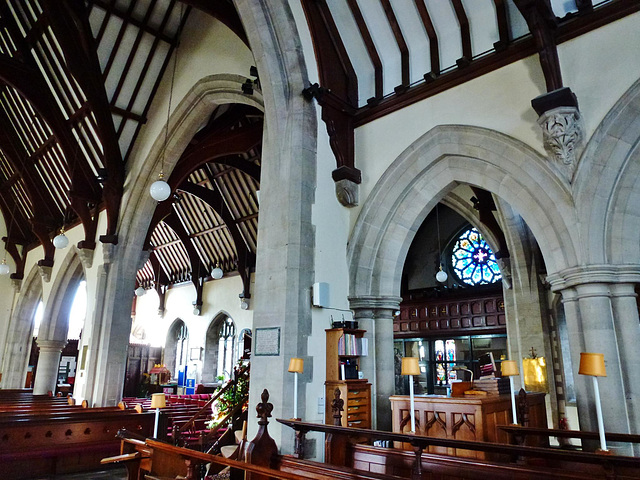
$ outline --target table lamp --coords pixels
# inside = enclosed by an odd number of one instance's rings
[[[597,377],[606,377],[606,370],[604,360],[604,354],[600,353],[581,353],[580,356],[579,374],[591,376],[593,380],[593,384],[595,393],[597,420],[600,439],[601,449],[605,453],[607,450],[600,397]]]
[[[294,410],[293,415],[294,419],[298,419],[297,411],[298,391],[298,375],[303,373],[304,361],[302,358],[294,358],[296,357],[290,359],[289,367],[288,368],[288,372],[294,373]]]
[[[419,361],[417,357],[402,357],[401,374],[404,375],[409,375],[410,405],[411,433],[415,433],[415,417],[414,396],[413,375],[420,375]]]
[[[513,423],[517,425],[518,423],[515,395],[514,383],[513,376],[517,376],[519,373],[518,369],[517,362],[513,360],[503,360],[501,363],[501,372],[503,377],[509,377],[510,383],[511,395],[512,411]]]
[[[164,393],[153,393],[151,399],[151,408],[156,410],[155,418],[153,438],[157,438],[158,427],[159,419],[159,415],[160,409],[166,407],[166,399]]]

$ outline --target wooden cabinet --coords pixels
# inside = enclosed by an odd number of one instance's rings
[[[364,339],[365,330],[337,329],[327,329],[326,334],[326,371],[325,394],[325,423],[330,424],[334,423],[331,403],[334,398],[336,388],[340,390],[341,397],[344,401],[344,410],[342,414],[342,426],[348,427],[371,428],[371,386],[368,380],[358,378],[360,370],[360,356],[367,353],[366,339]]]

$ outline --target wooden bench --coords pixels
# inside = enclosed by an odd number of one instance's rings
[[[117,409],[80,409],[62,414],[53,410],[47,413],[41,410],[36,413],[22,413],[13,417],[0,415],[0,461],[2,478],[21,479],[33,478],[37,476],[94,470],[99,468],[101,458],[119,453],[120,442],[116,435],[118,429],[123,428],[146,435],[152,432],[154,417],[153,413],[138,413],[134,411],[124,411]]]

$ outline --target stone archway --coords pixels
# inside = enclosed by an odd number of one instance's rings
[[[86,277],[81,260],[75,249],[71,249],[61,264],[62,266],[56,277],[45,306],[43,318],[38,335],[37,344],[40,350],[33,390],[35,394],[44,394],[50,391],[55,392],[60,355],[67,342],[67,334],[69,327],[69,316],[76,292],[81,281]]]
[[[171,325],[167,333],[163,355],[165,365],[171,373],[171,378],[178,379],[178,370],[182,367],[186,366],[188,357],[188,329],[184,321],[178,318]]]
[[[34,323],[34,318],[38,305],[42,298],[42,280],[38,269],[35,265],[29,273],[22,287],[18,302],[13,313],[8,333],[3,360],[2,372],[3,370],[2,388],[24,388],[26,375],[31,348]]]
[[[210,323],[206,333],[204,352],[204,359],[202,371],[202,383],[211,383],[216,381],[217,376],[223,373],[219,371],[218,367],[219,363],[219,353],[220,332],[223,322],[231,321],[231,324],[233,324],[231,317],[225,312],[219,312]],[[232,345],[235,345],[235,339],[232,339]],[[235,326],[234,331],[235,334]]]
[[[477,127],[452,125],[435,127],[405,150],[388,168],[374,187],[355,224],[348,248],[348,260],[350,279],[350,304],[358,319],[372,321],[374,355],[383,358],[393,358],[393,334],[391,318],[400,301],[401,274],[408,249],[418,229],[434,206],[460,184],[474,185],[492,193],[515,210],[526,222],[540,246],[548,270],[557,271],[577,262],[579,241],[576,232],[577,220],[570,189],[549,167],[545,159],[526,145],[501,133]],[[393,363],[366,359],[375,364],[374,404],[378,413],[377,428],[387,428],[388,397],[393,394]]]

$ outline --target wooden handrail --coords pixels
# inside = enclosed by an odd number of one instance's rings
[[[351,438],[363,438],[408,443],[418,449],[423,450],[433,446],[479,451],[516,456],[538,457],[592,464],[626,466],[640,469],[640,458],[616,455],[606,455],[588,452],[568,451],[551,448],[527,446],[520,446],[496,443],[456,440],[373,430],[349,427],[343,427],[284,419],[275,419],[280,423],[303,433],[311,431],[320,432],[329,435]]]
[[[250,363],[246,364],[238,372],[234,374],[235,378],[230,380],[213,396],[184,424],[179,428],[179,433],[183,433],[194,424],[195,420],[211,406],[219,397],[233,386],[236,386],[239,379],[249,372],[250,368]]]
[[[595,440],[599,439],[599,432],[553,429],[549,429],[529,427],[513,425],[499,425],[498,428],[509,433],[520,435],[543,436],[551,437],[572,438],[590,440]],[[605,439],[613,442],[634,443],[640,443],[640,435],[634,434],[610,433],[605,431]]]
[[[235,406],[219,423],[204,436],[203,441],[207,440],[218,432],[219,429],[231,419],[235,415],[241,410],[248,399],[248,395],[243,397],[242,401]]]

